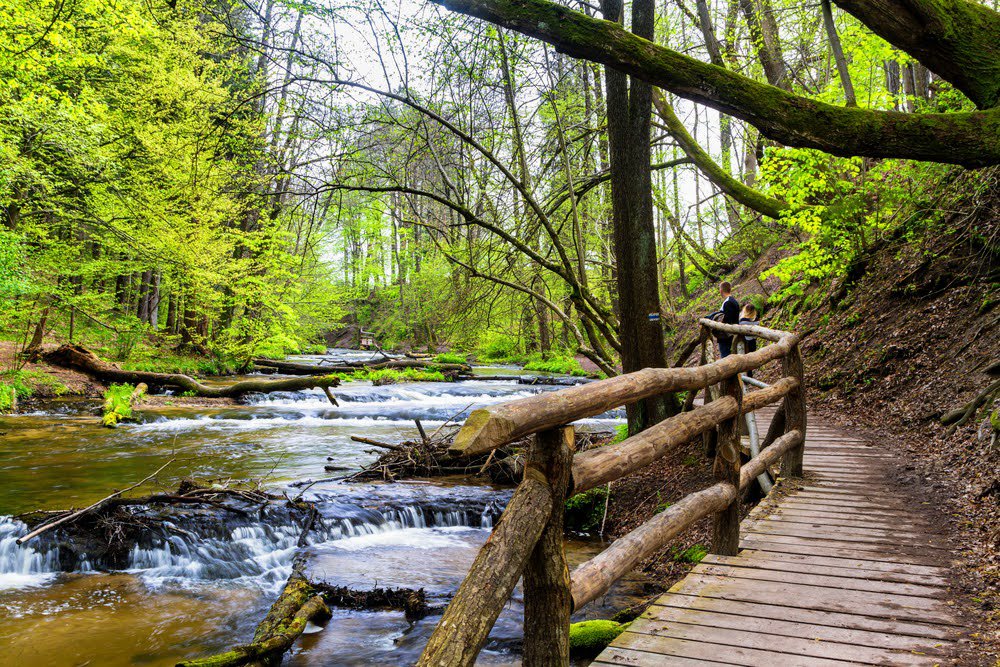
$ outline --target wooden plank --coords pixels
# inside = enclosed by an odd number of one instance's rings
[[[901,546],[901,540],[909,546],[919,545],[939,549],[946,549],[940,542],[933,542],[939,537],[925,533],[900,531],[896,532],[873,528],[848,527],[831,525],[820,522],[799,522],[772,517],[754,522],[752,527],[758,532],[772,532],[778,534],[808,537],[815,536],[824,539],[836,539],[846,541]]]
[[[854,614],[802,608],[781,604],[777,605],[768,603],[725,599],[667,593],[656,602],[657,606],[693,609],[770,620],[776,620],[842,629],[889,634],[898,636],[932,640],[936,643],[952,641],[960,636],[960,628],[920,621],[914,622],[897,619],[870,617]],[[646,612],[652,615],[656,613],[656,606]]]
[[[879,561],[887,563],[904,563],[919,566],[934,567],[936,563],[925,557],[852,548],[841,543],[830,543],[807,539],[763,534],[746,534],[741,542],[741,548],[783,552],[807,555],[828,556],[840,558]]]
[[[933,655],[941,655],[951,647],[951,642],[940,639],[884,632],[839,627],[832,625],[787,620],[781,617],[783,608],[763,605],[749,605],[755,610],[763,609],[763,613],[747,613],[748,609],[735,603],[725,603],[713,609],[705,609],[686,606],[663,606],[658,603],[647,610],[642,618],[651,621],[674,621],[700,625],[799,638],[816,642],[832,642],[831,646],[852,646],[894,651],[918,651]],[[829,620],[823,616],[816,616],[815,620]],[[670,596],[678,598],[691,599],[686,596]],[[706,600],[709,605],[718,601]]]
[[[782,653],[772,651],[666,637],[659,637],[626,631],[615,640],[601,655],[601,660],[616,664],[661,666],[672,664],[665,656],[689,658],[705,661],[714,661],[729,665],[741,665],[751,667],[773,667],[778,664],[784,667],[845,667],[856,663]]]
[[[894,563],[868,559],[854,559],[790,553],[782,553],[749,549],[744,549],[738,558],[746,560],[758,560],[802,567],[829,567],[859,572],[866,574],[883,574],[910,577],[918,577],[923,583],[935,583],[946,586],[948,570],[943,568]]]
[[[872,580],[855,576],[851,577],[814,573],[792,572],[779,568],[770,569],[757,566],[751,563],[744,563],[742,567],[737,563],[703,563],[692,570],[699,573],[748,579],[852,590],[903,595],[933,599],[941,599],[945,591],[940,587],[933,587],[916,584]]]
[[[919,542],[929,539],[928,533],[913,526],[900,525],[898,530],[894,530],[889,524],[878,525],[862,521],[839,520],[826,517],[792,515],[782,513],[778,515],[772,514],[765,519],[768,524],[780,526],[785,525],[808,527],[824,530],[826,534],[833,536],[833,531],[848,531],[852,533],[873,537],[881,536],[891,538],[895,537],[901,540],[913,540]]]
[[[705,659],[690,658],[679,656],[671,656],[667,658],[661,654],[647,653],[640,651],[635,651],[625,648],[609,648],[601,654],[598,659],[590,664],[595,665],[612,665],[619,667],[626,665],[633,667],[679,667],[705,665],[725,665],[726,663],[718,662]]]
[[[903,663],[910,665],[932,667],[940,662],[940,657],[928,655],[919,655],[869,647],[827,642],[774,633],[772,628],[756,632],[723,627],[694,624],[676,619],[664,620],[638,619],[628,628],[630,633],[739,647],[779,655],[771,657],[771,666],[776,658],[783,664],[788,660],[811,657],[831,660],[872,664]],[[628,637],[615,645],[639,648],[633,638]],[[655,651],[658,646],[657,642],[650,642],[644,649]]]
[[[873,507],[869,504],[860,505],[847,503],[843,501],[812,498],[801,496],[790,496],[781,501],[781,508],[798,508],[807,511],[813,509],[824,511],[836,511],[863,515],[875,518],[883,517],[892,518],[912,519],[915,515],[904,510]]]
[[[813,533],[788,534],[767,530],[763,530],[753,526],[745,528],[746,536],[761,538],[772,542],[794,544],[807,544],[812,543],[818,546],[847,549],[870,554],[877,554],[880,558],[891,559],[930,565],[936,564],[936,559],[931,556],[923,549],[914,545],[888,543],[826,538],[822,537],[821,531],[813,531]]]
[[[823,502],[839,504],[846,507],[854,507],[860,509],[869,509],[875,511],[894,511],[908,514],[909,509],[905,502],[888,497],[878,498],[867,497],[854,493],[833,493],[812,488],[807,488],[794,493],[794,497]]]
[[[786,606],[867,616],[951,625],[958,625],[946,604],[936,600],[911,596],[832,589],[825,587],[740,579],[692,573],[671,588],[670,592],[732,600],[773,604],[781,604]]]
[[[816,521],[831,525],[854,526],[889,529],[900,528],[910,532],[923,532],[934,529],[930,524],[920,521],[888,517],[873,517],[867,514],[842,511],[810,510],[805,510],[794,507],[780,506],[767,517],[771,519],[781,518],[798,521]]]

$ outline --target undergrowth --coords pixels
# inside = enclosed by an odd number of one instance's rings
[[[57,397],[70,393],[70,389],[59,380],[44,372],[32,370],[15,370],[0,373],[0,413],[8,413],[14,411],[18,402],[38,394],[48,397]]]
[[[128,384],[111,384],[104,394],[104,398],[102,422],[104,426],[112,427],[123,421],[131,419],[133,414],[133,406],[132,397],[135,390],[135,386]],[[141,398],[144,392],[140,392],[137,398]]]

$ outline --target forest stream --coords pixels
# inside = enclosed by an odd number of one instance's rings
[[[113,570],[39,539],[17,547],[15,539],[28,531],[14,516],[27,510],[80,507],[139,480],[173,457],[176,461],[157,480],[169,487],[188,475],[200,480],[264,478],[267,489],[279,493],[298,480],[326,478],[325,464],[353,471],[377,458],[369,446],[350,441],[353,434],[393,443],[418,436],[413,419],[434,430],[451,418],[461,422],[471,409],[557,388],[517,384],[518,368],[476,367],[478,375],[511,375],[511,381],[489,380],[448,383],[409,383],[375,387],[367,382],[346,383],[334,392],[341,406],[334,408],[320,390],[262,396],[246,405],[221,408],[167,406],[141,410],[139,423],[102,429],[92,400],[55,399],[33,413],[0,417],[0,642],[5,646],[0,664],[65,666],[174,665],[178,660],[208,654],[247,640],[288,577],[295,554],[305,554],[311,578],[361,591],[379,587],[425,588],[429,602],[443,604],[456,589],[511,494],[509,489],[479,485],[462,478],[386,483],[321,482],[309,488],[304,497],[316,504],[322,520],[303,549],[296,546],[302,527],[289,517],[231,517],[220,531],[195,522],[174,526],[133,548],[124,567]],[[288,665],[401,665],[415,662],[440,615],[408,623],[401,612],[335,610],[323,629],[311,627],[285,659]],[[519,590],[498,621],[479,660],[482,665],[519,664],[522,610]],[[588,606],[587,617],[609,616],[637,599],[644,585],[640,574],[619,584],[604,602]],[[597,538],[581,537],[566,541],[571,567],[602,549]],[[582,429],[611,430],[623,417],[615,412],[582,423]],[[326,359],[359,358],[368,354],[332,349]],[[323,356],[300,357],[317,364]]]

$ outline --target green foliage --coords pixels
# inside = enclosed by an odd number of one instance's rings
[[[463,364],[467,363],[466,356],[458,353],[442,353],[434,356],[434,362],[441,364]]]
[[[58,379],[42,371],[26,370],[8,370],[0,374],[0,413],[11,412],[19,401],[35,396],[50,397],[57,397],[70,393],[70,389]]]
[[[628,625],[609,620],[590,620],[570,624],[569,636],[570,653],[572,657],[580,658],[595,657],[616,638],[627,629]]]
[[[616,444],[621,442],[629,437],[628,423],[623,423],[625,424],[620,424],[615,427],[615,434],[613,438],[609,444]]]
[[[233,362],[223,359],[208,357],[174,354],[159,352],[153,348],[144,348],[139,358],[122,363],[121,367],[126,370],[168,373],[177,373],[194,376],[227,375],[231,374],[236,370]]]
[[[524,370],[531,371],[537,371],[577,376],[586,376],[586,372],[582,368],[580,364],[574,357],[568,356],[551,356],[548,358],[533,357],[524,365]]]
[[[509,335],[490,332],[485,335],[477,350],[477,357],[484,361],[499,363],[516,363],[525,361],[524,354],[521,349],[521,343],[519,339]]]
[[[131,419],[133,414],[133,403],[132,398],[136,387],[128,384],[113,384],[108,387],[104,395],[102,422],[104,426],[113,427],[119,423]],[[135,397],[140,400],[144,392]]]
[[[253,352],[254,356],[275,359],[282,359],[288,355],[302,353],[299,342],[293,337],[286,334],[276,334],[270,336],[265,339],[258,342],[255,347]]]
[[[23,371],[9,371],[0,374],[0,413],[6,413],[12,411],[18,401],[28,398],[33,395],[34,391],[27,379],[27,374]]]
[[[400,382],[444,382],[448,380],[441,371],[426,370],[413,368],[397,369],[388,369],[360,369],[343,379],[367,380],[377,384],[394,384]]]
[[[573,496],[565,501],[565,529],[580,532],[592,532],[600,527],[603,516],[605,503],[608,496],[608,488],[601,486]]]
[[[770,194],[788,202],[792,207],[779,221],[796,233],[799,239],[796,245],[798,252],[783,259],[760,276],[761,281],[773,275],[782,281],[782,289],[771,297],[773,301],[804,296],[809,285],[819,281],[842,275],[857,256],[885,237],[889,232],[906,223],[911,215],[922,208],[934,209],[930,201],[924,202],[919,198],[946,174],[948,168],[938,165],[886,160],[871,166],[860,158],[840,158],[811,149],[768,148],[759,176]]]
[[[703,558],[708,555],[708,550],[704,545],[696,544],[682,550],[675,548],[673,551],[673,559],[678,562],[682,562],[694,564],[700,563]]]

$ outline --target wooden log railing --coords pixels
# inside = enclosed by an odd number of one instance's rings
[[[526,458],[524,478],[435,629],[417,665],[426,666],[472,666],[519,579],[524,576],[524,666],[568,665],[570,613],[605,594],[615,582],[700,519],[713,516],[712,553],[736,555],[740,538],[739,509],[741,492],[779,460],[783,476],[801,476],[806,427],[803,369],[797,335],[757,326],[729,325],[701,319],[703,353],[699,366],[651,369],[479,409],[470,414],[451,447],[452,454],[477,456],[524,436],[535,434]],[[690,494],[611,544],[607,549],[569,573],[563,547],[564,498],[635,473],[698,435],[713,434],[712,454],[715,485]],[[657,395],[687,390],[690,397],[705,388],[707,403],[698,407],[686,400],[685,411],[615,444],[575,453],[572,422]],[[741,465],[741,419],[743,415],[781,401],[758,455]],[[708,364],[705,349],[713,332],[737,337],[752,336],[770,342],[751,354],[735,354]],[[783,377],[765,388],[746,392],[739,375],[780,359]]]

